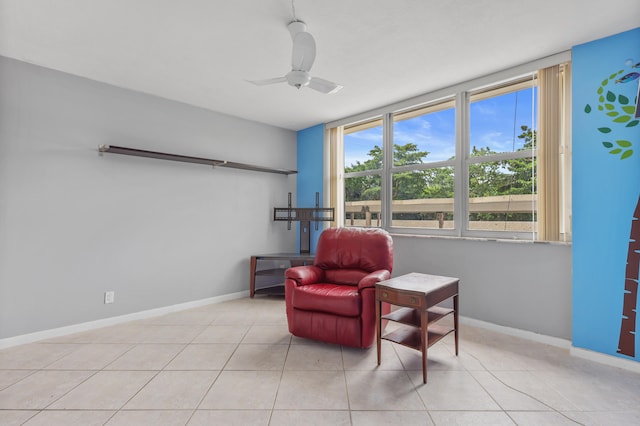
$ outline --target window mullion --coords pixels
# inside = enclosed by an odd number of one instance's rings
[[[381,179],[381,211],[382,217],[381,224],[383,228],[387,229],[392,225],[391,216],[392,194],[391,170],[393,166],[393,120],[391,112],[383,115],[383,171]]]
[[[456,95],[456,156],[454,176],[455,181],[454,204],[454,227],[457,235],[462,236],[468,227],[468,196],[469,192],[468,177],[468,166],[467,161],[469,149],[469,107],[468,96],[466,92],[458,92]]]

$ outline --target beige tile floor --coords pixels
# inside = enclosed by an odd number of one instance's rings
[[[460,355],[455,357],[452,335],[429,349],[428,384],[423,384],[419,352],[383,341],[381,366],[377,366],[375,348],[362,350],[319,343],[290,336],[287,330],[283,299],[258,297],[238,300],[1,350],[0,355],[0,425],[394,425],[640,425],[640,375],[569,356],[569,351],[467,326],[462,326]]]

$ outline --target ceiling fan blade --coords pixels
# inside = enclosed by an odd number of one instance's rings
[[[343,88],[342,86],[330,81],[315,77],[312,77],[308,85],[308,87],[320,92],[327,94],[333,94],[337,92]]]
[[[299,32],[294,36],[293,41],[292,66],[293,70],[308,71],[310,70],[314,62],[316,54],[316,47],[314,38],[309,32]]]
[[[259,86],[266,85],[274,84],[278,83],[287,82],[287,78],[283,76],[284,77],[280,77],[262,80],[245,80],[247,81],[254,84]]]

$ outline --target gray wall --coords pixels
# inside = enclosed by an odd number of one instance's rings
[[[419,272],[460,278],[460,312],[463,316],[499,325],[570,340],[571,336],[571,246],[566,244],[434,238],[394,235],[394,276],[412,272]]]
[[[295,232],[272,220],[272,207],[286,205],[287,191],[295,192],[295,177],[236,170],[215,169],[205,166],[108,154],[98,155],[98,144],[111,144],[290,169],[296,169],[296,136],[294,132],[228,116],[0,57],[0,339],[119,315],[248,290],[249,256],[254,253],[295,250]],[[103,292],[115,290],[115,304],[103,305]]]
[[[254,253],[295,250],[296,233],[271,220],[272,207],[286,205],[286,193],[295,190],[295,175],[290,177],[114,155],[98,156],[97,147],[102,143],[230,160],[281,168],[296,168],[296,133],[121,89],[0,57],[0,339],[4,338],[241,291],[248,289],[248,257]],[[465,240],[394,235],[395,253],[394,276],[413,271],[461,277],[461,314],[467,317],[565,339],[571,339],[571,249],[569,245]],[[103,305],[103,294],[107,289],[116,291],[116,304]]]

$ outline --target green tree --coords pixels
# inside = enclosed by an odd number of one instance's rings
[[[416,198],[454,198],[454,175],[452,167],[442,167],[440,168],[433,168],[424,171],[426,184],[422,191],[422,195]]]
[[[381,175],[371,175],[345,179],[345,201],[380,200],[381,186]],[[393,199],[412,199],[419,198],[425,185],[424,174],[412,172],[395,173],[393,180]],[[419,151],[417,145],[413,143],[402,145],[394,144],[394,165],[398,166],[423,163],[422,159],[428,155],[428,151]],[[369,158],[363,164],[359,161],[345,168],[345,173],[382,169],[383,153],[382,148],[376,145],[368,154]]]
[[[395,173],[392,178],[392,200],[407,200],[421,198],[423,191],[427,184],[426,175],[423,171],[405,171],[407,172]],[[404,145],[394,144],[394,166],[400,166],[423,163],[423,158],[427,157],[430,152],[424,151],[419,151],[417,145],[413,143],[408,143]]]
[[[503,171],[505,164],[501,161],[496,162],[488,162],[471,164],[469,168],[469,197],[473,198],[500,195],[506,184]],[[488,147],[484,148],[478,148],[474,146],[471,152],[471,157],[483,157],[496,153]]]
[[[482,197],[517,194],[530,194],[535,191],[535,176],[533,172],[537,164],[529,158],[471,164],[469,170],[469,197]],[[394,173],[392,180],[392,200],[404,200],[454,197],[454,175],[452,167],[440,167],[423,170]],[[381,174],[373,174],[365,176],[355,177],[345,179],[345,201],[380,200],[381,192]],[[422,164],[429,154],[429,151],[420,151],[417,145],[412,142],[402,145],[394,144],[394,156],[393,163],[395,167],[415,164]],[[382,169],[383,157],[383,149],[376,145],[368,154],[368,159],[363,162],[357,161],[344,169],[346,173]],[[531,220],[531,213],[511,213],[507,214],[481,213],[471,215],[471,220]],[[527,126],[521,126],[522,133],[516,137],[525,141],[520,151],[532,149],[536,141],[536,132]],[[470,154],[474,157],[482,157],[497,153],[488,147],[480,148],[474,146]],[[402,214],[403,218],[424,219],[424,214]]]
[[[535,178],[535,173],[537,165],[537,159],[532,160],[529,158],[523,158],[508,161],[508,168],[511,173],[511,179],[508,190],[510,194],[527,194],[536,193],[537,185]],[[521,127],[522,133],[517,137],[524,140],[523,147],[518,151],[527,150],[531,150],[536,144],[536,139],[537,133],[532,129],[524,125]]]
[[[488,163],[472,164],[470,168],[470,197],[481,197],[498,195],[531,194],[535,181],[533,172],[536,166],[536,161],[529,158],[522,158]],[[522,133],[517,137],[525,141],[522,148],[517,151],[532,150],[537,133],[527,126],[521,126]],[[478,148],[474,146],[471,153],[471,157],[491,155],[497,153],[488,148]]]
[[[535,193],[535,175],[536,161],[529,158],[516,159],[475,164],[470,165],[469,174],[469,197],[483,197],[505,195],[530,194]],[[470,220],[488,221],[493,220],[528,221],[532,220],[532,213],[474,213],[470,215]],[[522,133],[516,137],[524,140],[523,147],[517,151],[523,151],[532,149],[536,141],[536,132],[527,126],[521,126]],[[497,153],[488,148],[478,148],[473,146],[471,156],[484,156]]]

